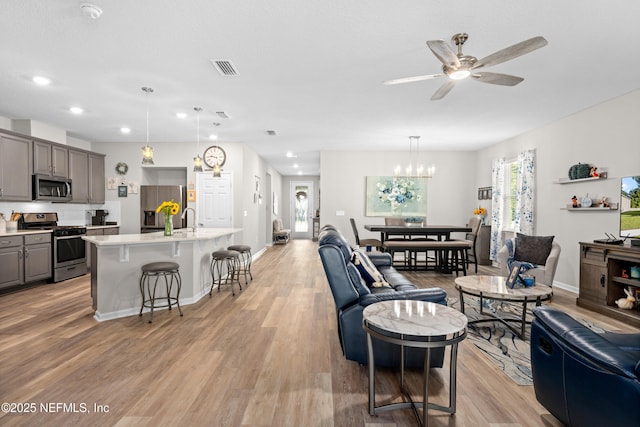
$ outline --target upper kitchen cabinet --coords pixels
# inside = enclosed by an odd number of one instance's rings
[[[72,181],[72,202],[77,203],[104,203],[105,199],[105,166],[104,155],[73,149],[69,149],[69,177]]]
[[[30,139],[7,134],[0,133],[0,201],[30,201],[32,198],[32,146]]]
[[[33,147],[33,173],[36,174],[60,177],[65,178],[69,177],[68,165],[69,151],[67,147],[44,141],[34,141]]]
[[[72,202],[79,203],[89,203],[89,156],[87,152],[73,149],[69,149],[69,177],[72,181]]]
[[[89,179],[88,183],[89,187],[89,203],[105,203],[105,155],[94,153],[88,153],[89,167]]]

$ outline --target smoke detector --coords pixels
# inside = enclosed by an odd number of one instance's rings
[[[89,3],[84,3],[80,5],[81,10],[84,16],[91,19],[97,19],[100,17],[102,13],[102,9],[96,5]]]

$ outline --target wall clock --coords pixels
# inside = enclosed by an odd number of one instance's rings
[[[212,168],[216,165],[223,166],[226,160],[226,154],[224,150],[220,147],[215,145],[207,148],[204,152],[203,157],[204,161],[207,166]]]

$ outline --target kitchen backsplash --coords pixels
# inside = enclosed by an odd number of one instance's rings
[[[121,223],[120,201],[108,201],[103,204],[96,205],[43,202],[0,202],[0,213],[4,213],[5,218],[10,218],[12,212],[27,212],[31,213],[44,212],[56,212],[58,215],[58,225],[91,225],[91,211],[98,209],[103,209],[108,211],[107,221]]]

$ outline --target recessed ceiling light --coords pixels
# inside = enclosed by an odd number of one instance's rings
[[[209,137],[210,140],[217,140],[218,136],[215,134],[210,134]]]
[[[73,106],[69,110],[70,112],[77,115],[81,114],[85,111],[82,108]]]
[[[293,158],[298,157],[291,152],[289,150],[286,154],[286,157],[289,158]]]
[[[299,166],[298,164],[293,164],[293,167],[297,169]]]
[[[121,133],[125,134],[129,134],[131,131],[131,129],[127,127],[121,127],[120,129]]]
[[[298,171],[298,175],[302,175],[302,171]]]
[[[92,19],[97,19],[101,16],[102,12],[102,10],[99,6],[89,3],[84,3],[80,5],[81,11],[85,17]]]
[[[176,112],[176,117],[177,117],[181,119],[185,119],[187,116],[187,114],[183,112],[178,112],[177,114]]]
[[[43,86],[49,85],[51,82],[52,81],[48,78],[43,76],[34,76],[32,79],[34,83]]]

